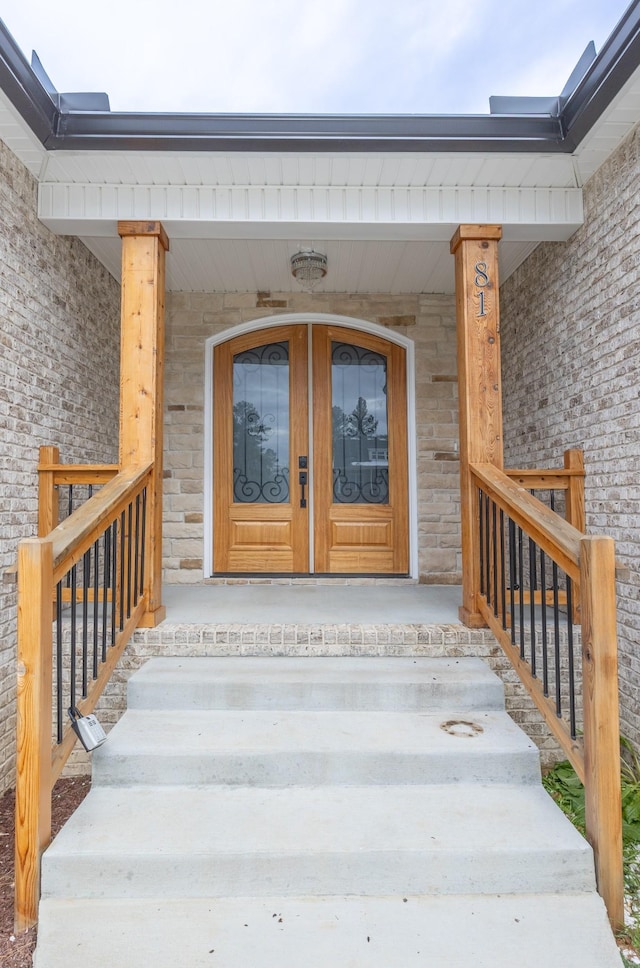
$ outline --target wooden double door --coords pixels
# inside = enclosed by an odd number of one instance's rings
[[[406,373],[405,351],[401,346],[372,334],[337,326],[296,324],[244,334],[214,348],[214,455],[213,466],[214,572],[225,574],[407,574],[409,568]]]

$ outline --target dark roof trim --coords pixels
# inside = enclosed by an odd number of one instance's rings
[[[634,0],[599,54],[583,74],[583,58],[571,78],[578,86],[569,94],[569,83],[558,99],[536,99],[545,110],[535,114],[525,111],[468,116],[376,115],[321,115],[110,113],[105,95],[57,93],[36,57],[32,68],[0,20],[0,85],[45,147],[50,150],[347,151],[573,152],[640,63],[640,0]],[[507,109],[518,102],[508,99],[502,102]]]
[[[0,86],[39,140],[44,144],[56,126],[58,111],[49,93],[40,82],[3,22],[0,19]]]
[[[588,70],[573,92],[568,97],[562,113],[563,134],[572,151],[577,147],[640,64],[640,0],[635,0],[628,8]]]
[[[353,115],[274,115],[196,114],[78,113],[61,114],[57,137],[47,139],[46,148],[66,148],[182,150],[276,150],[321,151],[325,150],[376,151],[510,150],[515,151],[562,150],[561,126],[557,118],[544,117],[438,116],[399,115],[381,116]]]

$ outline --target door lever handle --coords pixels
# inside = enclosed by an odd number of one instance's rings
[[[307,508],[307,500],[305,494],[305,488],[308,482],[308,476],[306,471],[299,471],[299,483],[301,487],[300,508]]]

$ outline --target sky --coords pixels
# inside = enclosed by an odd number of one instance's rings
[[[213,112],[487,114],[490,95],[558,96],[588,42],[593,40],[598,51],[628,6],[627,0],[450,0],[316,0],[315,4],[278,0],[111,0],[101,3],[79,0],[3,0],[0,16],[29,61],[34,48],[58,91],[107,91],[113,111]]]

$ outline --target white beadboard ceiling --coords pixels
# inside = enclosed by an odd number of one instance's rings
[[[321,292],[450,293],[454,292],[454,264],[447,244],[434,242],[326,240],[318,239],[313,244],[328,256],[328,275],[316,289]],[[167,259],[167,288],[171,291],[260,291],[283,292],[301,291],[290,272],[289,259],[300,248],[293,240],[219,239],[198,239],[173,242]],[[120,267],[120,240],[116,238],[83,238],[83,242],[118,279]],[[507,242],[500,245],[500,278],[507,278],[535,247],[535,242]]]

